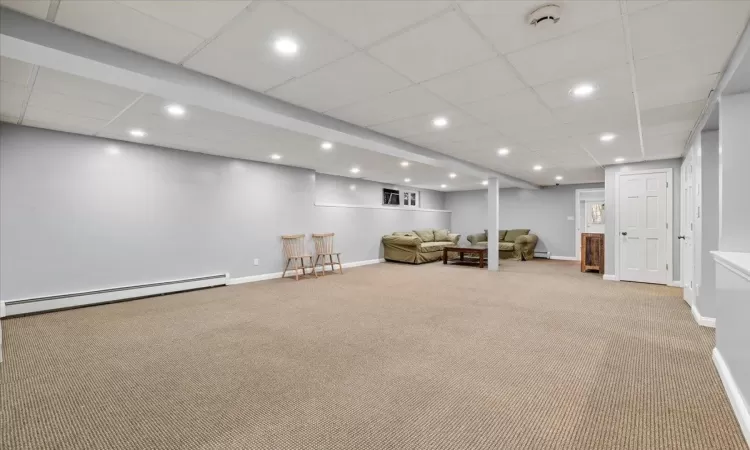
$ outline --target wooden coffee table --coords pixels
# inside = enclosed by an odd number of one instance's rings
[[[443,249],[443,264],[448,264],[448,252],[454,252],[459,253],[459,261],[466,262],[464,258],[464,254],[473,254],[478,255],[479,261],[479,268],[484,268],[487,255],[487,246],[450,246]]]

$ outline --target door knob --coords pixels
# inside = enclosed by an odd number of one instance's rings
[[[677,239],[683,239],[684,241],[685,237],[686,236],[682,235],[677,237],[679,238]]]
[[[621,232],[621,235],[626,236],[627,236],[627,232]]]

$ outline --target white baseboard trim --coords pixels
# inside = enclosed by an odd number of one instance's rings
[[[550,256],[549,259],[554,260],[574,261],[580,261],[580,259],[576,257],[566,256]]]
[[[0,301],[0,318],[5,317],[6,313],[6,306],[4,301]],[[1,335],[0,338],[1,340]]]
[[[604,274],[602,278],[606,281],[619,281],[619,280],[616,275],[610,274]]]
[[[97,290],[79,292],[40,297],[9,300],[4,301],[6,315],[10,316],[77,307],[153,296],[177,292],[226,285],[228,278],[228,274],[219,274],[206,276],[176,280],[168,280],[140,285],[115,287]]]
[[[676,281],[671,281],[667,283],[668,286],[682,288],[683,286],[681,280],[674,280]]]
[[[271,273],[237,278],[232,278],[228,280],[227,285],[232,285],[248,283],[281,278],[284,272],[275,272]],[[385,259],[375,259],[371,260],[367,260],[345,263],[341,264],[343,268],[351,268],[385,262]],[[320,272],[324,269],[317,267],[315,272]],[[330,272],[330,266],[327,266],[326,271]],[[293,275],[293,271],[291,271],[292,277]],[[338,268],[337,264],[335,268]]]
[[[696,322],[701,326],[713,328],[716,328],[716,319],[714,318],[702,316],[695,305],[691,306],[691,312]]]
[[[714,348],[712,354],[713,360],[720,377],[736,418],[740,426],[748,447],[750,447],[750,411],[727,365],[718,349]]]

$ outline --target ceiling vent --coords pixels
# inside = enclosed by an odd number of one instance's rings
[[[556,24],[560,19],[560,8],[558,5],[550,4],[538,8],[529,14],[528,21],[531,26],[538,27],[547,27]]]

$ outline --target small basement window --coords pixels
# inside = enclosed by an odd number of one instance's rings
[[[402,206],[417,207],[419,202],[419,191],[401,191],[402,199]]]

